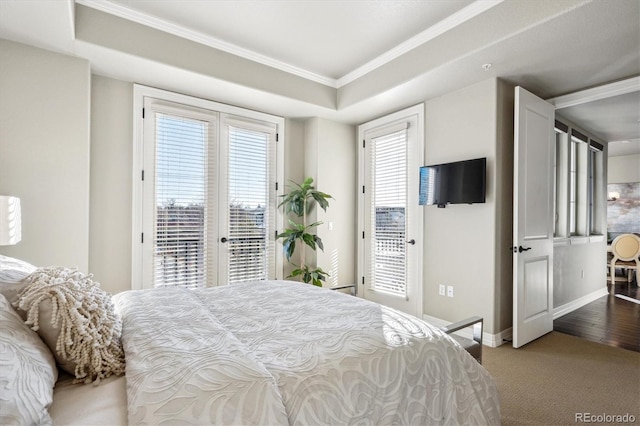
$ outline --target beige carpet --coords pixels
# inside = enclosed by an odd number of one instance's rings
[[[584,420],[590,415],[593,423],[600,416],[630,415],[635,417],[635,424],[640,424],[640,353],[591,342],[557,332],[553,332],[518,349],[514,349],[509,343],[496,348],[483,348],[483,364],[495,379],[500,394],[502,425],[545,425],[576,424],[576,414],[581,412]],[[602,418],[609,421],[622,420],[614,418]]]

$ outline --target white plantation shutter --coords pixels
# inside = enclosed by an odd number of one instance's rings
[[[226,247],[221,247],[221,255],[229,283],[253,280],[264,280],[275,275],[275,176],[273,172],[275,160],[276,127],[268,123],[252,121],[231,116],[222,116],[223,134],[227,141],[226,202],[224,205],[227,209],[226,214],[221,214],[221,233],[226,228]]]
[[[403,128],[371,139],[369,150],[369,169],[367,186],[369,195],[368,212],[369,218],[368,222],[369,244],[369,285],[371,289],[406,297],[407,266],[406,262],[407,218],[406,210],[407,202],[407,129]]]
[[[155,196],[156,216],[153,237],[153,287],[176,286],[191,288],[207,286],[207,203],[210,198],[208,192],[208,164],[210,139],[209,122],[170,114],[159,113],[155,115],[156,141]]]

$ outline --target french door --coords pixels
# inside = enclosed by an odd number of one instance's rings
[[[361,145],[359,160],[359,175],[360,197],[358,205],[359,223],[359,250],[358,260],[359,292],[362,297],[420,317],[422,313],[422,282],[421,278],[422,230],[422,216],[418,202],[419,170],[422,160],[423,105],[419,105],[359,126],[359,138]]]
[[[143,154],[141,265],[142,288],[176,286],[191,288],[213,286],[242,281],[280,278],[282,261],[276,246],[275,236],[278,222],[277,203],[277,144],[279,123],[242,116],[150,97],[144,97]]]

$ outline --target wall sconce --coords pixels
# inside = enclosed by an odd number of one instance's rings
[[[20,199],[16,197],[0,195],[0,246],[5,245],[13,245],[18,243],[21,239],[21,208]]]

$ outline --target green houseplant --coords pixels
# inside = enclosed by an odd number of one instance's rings
[[[319,267],[311,269],[307,263],[305,249],[308,245],[313,251],[317,248],[324,250],[321,238],[313,232],[322,222],[307,223],[308,215],[317,203],[325,212],[329,204],[328,199],[334,198],[330,195],[316,190],[313,184],[313,178],[307,177],[301,185],[293,182],[288,193],[284,195],[279,207],[284,207],[287,216],[295,215],[302,223],[297,223],[288,218],[290,226],[276,237],[283,240],[283,248],[286,259],[296,267],[287,278],[301,276],[303,282],[321,286],[328,274]],[[291,260],[297,245],[300,247],[300,265],[295,265]]]

